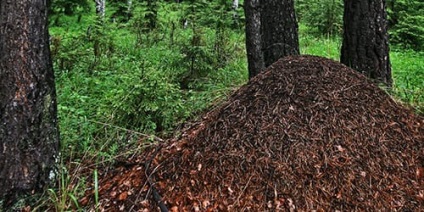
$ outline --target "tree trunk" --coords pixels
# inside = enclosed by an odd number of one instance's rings
[[[266,67],[270,65],[282,57],[289,55],[295,55],[299,54],[298,27],[294,9],[294,4],[293,0],[245,0],[244,4],[246,24],[246,45],[248,61],[249,79],[255,76]]]
[[[127,21],[131,19],[132,15],[132,9],[133,11],[132,5],[133,7],[132,2],[132,0],[127,0]]]
[[[239,0],[233,0],[232,8],[233,16],[233,23],[234,21],[233,26],[236,27],[237,27],[239,22],[238,12],[239,4]]]
[[[238,9],[239,1],[240,0],[233,0],[232,8],[235,10],[237,10]]]
[[[362,73],[380,83],[384,83],[388,86],[392,85],[390,58],[389,60],[389,51],[387,25],[387,18],[384,0],[344,0],[344,25],[343,40],[341,52],[341,62]]]
[[[105,12],[106,0],[95,0],[96,8],[96,14],[103,20],[105,16]]]
[[[0,1],[0,140],[0,199],[6,198],[5,207],[13,202],[18,195],[41,191],[52,179],[59,149],[59,135],[57,123],[57,113],[54,77],[49,48],[47,22],[47,6],[45,0],[15,0],[13,1]]]
[[[293,0],[260,0],[262,9],[261,14],[261,19],[262,45],[264,56],[265,66],[268,66],[284,56],[293,55],[299,55],[298,26],[296,18]]]
[[[248,64],[249,80],[255,76],[264,69],[265,69],[265,65],[263,55],[261,41],[261,31],[260,33],[261,25],[261,20],[260,7],[259,0],[245,0],[244,3],[246,27],[246,45]]]

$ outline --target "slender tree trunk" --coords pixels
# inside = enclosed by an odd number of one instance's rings
[[[106,0],[95,0],[96,8],[96,13],[100,18],[101,16],[102,21],[104,19],[105,15]]]
[[[392,84],[390,59],[389,58],[389,50],[387,26],[387,18],[384,0],[344,0],[344,25],[343,40],[341,52],[341,62],[364,74],[370,78],[375,80],[388,86]]]
[[[293,0],[260,0],[262,9],[261,16],[262,47],[264,53],[265,67],[270,65],[282,57],[290,55],[299,55],[298,26],[296,18]]]
[[[259,0],[245,0],[244,3],[245,14],[246,28],[246,45],[248,64],[249,80],[255,76],[264,69],[265,69],[265,65],[263,55],[261,41],[261,17]]]
[[[233,0],[232,8],[233,16],[234,25],[236,28],[239,22],[238,12],[239,4],[239,0]]]
[[[133,11],[132,5],[133,7],[132,2],[132,0],[127,0],[127,21],[131,19],[132,15],[132,9]]]
[[[14,198],[21,194],[41,191],[51,180],[58,154],[59,146],[59,135],[57,123],[56,95],[55,91],[54,76],[49,50],[47,22],[47,5],[45,0],[15,0],[11,1],[0,1],[0,192],[0,199],[6,198],[5,205],[13,204]]]
[[[237,10],[238,9],[239,1],[240,0],[233,0],[233,5],[232,6],[234,10]]]

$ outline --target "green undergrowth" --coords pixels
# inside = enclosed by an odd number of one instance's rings
[[[77,17],[61,17],[57,24],[50,27],[52,56],[55,69],[62,148],[62,153],[65,158],[69,158],[71,152],[75,154],[89,152],[98,156],[112,158],[130,143],[139,141],[134,134],[166,136],[173,133],[173,129],[189,119],[204,111],[209,107],[223,100],[233,90],[248,80],[244,46],[244,33],[241,29],[231,30],[225,27],[217,28],[213,25],[209,27],[199,26],[185,27],[177,21],[172,24],[164,21],[156,28],[149,31],[136,24],[137,16],[133,22],[123,23],[100,22],[95,16],[86,15],[82,17],[81,22],[77,22]],[[167,17],[166,14],[174,15],[167,7],[159,9],[160,18],[172,20],[176,17]],[[173,30],[168,27],[174,25]]]
[[[424,115],[424,52],[416,52],[409,50],[402,50],[394,49],[391,53],[392,72],[394,84],[392,90],[394,98],[399,100],[405,104],[414,108],[418,114]]]

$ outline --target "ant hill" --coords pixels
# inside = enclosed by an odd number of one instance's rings
[[[238,90],[226,101],[204,115],[202,119],[183,131],[178,137],[149,148],[130,165],[120,166],[104,175],[100,183],[100,207],[111,210],[154,210],[187,211],[278,211],[303,211],[398,210],[415,211],[424,207],[424,119],[393,101],[388,94],[359,73],[335,61],[313,56],[290,56],[280,60]],[[85,204],[92,200],[87,197],[81,201]]]

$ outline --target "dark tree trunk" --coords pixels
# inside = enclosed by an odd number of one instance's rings
[[[246,48],[247,52],[248,64],[249,79],[250,79],[257,75],[261,71],[265,68],[265,66],[262,49],[261,40],[261,36],[260,27],[261,23],[260,14],[260,9],[259,0],[245,0],[244,3],[246,26]]]
[[[53,70],[49,51],[47,21],[47,6],[45,0],[15,0],[11,1],[0,1],[0,199],[6,199],[5,205],[12,204],[17,195],[41,191],[51,179],[59,149],[59,135],[57,123],[56,97]]]
[[[298,26],[295,13],[293,0],[245,0],[244,4],[246,24],[246,45],[248,61],[249,79],[255,76],[266,67],[283,57],[289,55],[299,55]]]
[[[265,66],[268,66],[284,56],[293,55],[299,55],[298,26],[296,18],[293,0],[260,0],[262,8],[261,17],[262,46],[264,54]]]
[[[388,40],[386,6],[384,0],[344,0],[344,25],[343,40],[341,52],[341,62],[362,73],[375,81],[391,86],[392,82]]]

